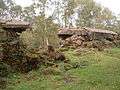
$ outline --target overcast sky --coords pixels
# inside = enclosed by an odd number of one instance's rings
[[[97,2],[106,7],[107,7],[113,11],[113,13],[118,14],[120,13],[120,0],[94,0]],[[32,0],[15,0],[17,4],[23,6],[23,7],[28,6],[31,4],[32,4]]]

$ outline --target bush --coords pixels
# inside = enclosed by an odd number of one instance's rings
[[[0,90],[2,90],[6,88],[7,83],[7,79],[2,77],[1,79],[0,77]]]
[[[0,77],[7,77],[9,73],[10,72],[8,68],[9,68],[7,64],[0,62]]]
[[[0,89],[5,89],[6,87],[7,81],[7,77],[9,73],[10,72],[8,68],[9,68],[8,65],[4,64],[5,63],[0,62]]]

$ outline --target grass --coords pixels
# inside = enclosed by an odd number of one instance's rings
[[[41,72],[43,70],[41,69],[40,69],[36,71],[32,71],[27,74],[14,74],[9,77],[9,83],[7,87],[7,90],[120,90],[120,48],[114,48],[112,49],[103,51],[103,52],[92,51],[80,55],[73,50],[66,51],[64,52],[67,58],[71,60],[71,64],[79,63],[79,67],[75,68],[71,68],[66,71],[65,69],[65,65],[66,67],[70,67],[69,64],[67,65],[63,63],[61,63],[59,64],[59,68],[55,68],[49,69],[53,71],[55,70],[56,73],[51,73],[46,75]],[[47,69],[46,72],[48,72]]]

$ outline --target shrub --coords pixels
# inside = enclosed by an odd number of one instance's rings
[[[0,77],[7,77],[10,71],[9,70],[11,69],[8,69],[9,67],[7,64],[0,62]]]
[[[7,77],[10,71],[8,70],[11,70],[7,68],[9,68],[8,65],[7,65],[4,63],[0,62],[0,89],[5,89],[6,87],[7,81]]]

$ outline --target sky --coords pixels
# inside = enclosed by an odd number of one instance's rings
[[[95,0],[96,2],[101,4],[103,6],[107,7],[111,10],[113,10],[111,11],[115,14],[120,14],[120,0]]]
[[[120,0],[95,0],[96,2],[101,4],[101,5],[110,9],[110,11],[111,9],[113,13],[117,15],[118,14],[120,14]],[[22,7],[28,6],[32,4],[32,0],[15,0],[15,2],[19,5],[24,6]]]

